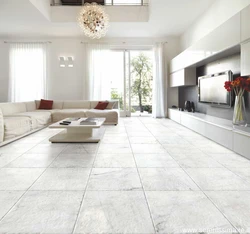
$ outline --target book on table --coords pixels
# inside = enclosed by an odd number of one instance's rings
[[[86,119],[81,121],[80,124],[81,125],[97,125],[98,119],[94,118],[88,118]]]

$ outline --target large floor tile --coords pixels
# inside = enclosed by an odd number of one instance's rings
[[[5,153],[18,154],[22,154],[26,152],[27,152],[33,148],[36,144],[19,144],[15,142],[12,143],[2,147],[0,147],[0,154]]]
[[[98,168],[102,168],[102,167],[106,168],[119,167],[136,167],[136,166],[133,155],[131,154],[97,154],[97,156],[95,160],[94,167]]]
[[[87,154],[92,154],[96,153],[97,150],[99,146],[99,144],[93,143],[89,144],[87,143],[83,143],[79,144],[77,143],[75,144],[70,144],[63,149],[62,154],[84,154],[89,153]]]
[[[199,189],[189,176],[180,168],[139,168],[139,171],[141,178],[144,190],[149,190],[153,191],[160,190],[199,190]]]
[[[217,161],[224,166],[228,168],[238,168],[236,167],[243,168],[250,168],[250,160],[245,158],[240,155],[233,153],[229,153],[211,154],[212,153],[208,154],[210,156],[215,160]]]
[[[81,153],[83,154],[60,154],[53,162],[50,166],[50,167],[67,168],[86,167],[92,167],[95,157],[95,155],[93,154]]]
[[[83,196],[83,192],[61,191],[28,191],[23,197],[14,207],[4,218],[0,223],[0,233],[58,233],[72,233],[77,216],[80,206],[81,201]]]
[[[1,155],[0,153],[0,167],[3,167],[9,163],[17,158],[23,154],[6,153],[2,153]]]
[[[131,144],[132,150],[134,154],[144,154],[149,153],[153,154],[151,153],[157,154],[166,153],[166,151],[161,144],[157,143],[159,144]]]
[[[208,233],[216,230],[221,231],[217,233],[231,233],[227,230],[235,231],[234,229],[226,219],[211,202],[202,192],[196,191],[168,191],[160,192],[146,192],[147,198],[152,215],[157,234],[158,233],[174,233],[178,234],[183,233]]]
[[[137,170],[133,168],[94,168],[91,173],[89,182],[87,188],[87,190],[142,190],[142,186],[140,180]]]
[[[15,160],[5,166],[6,167],[22,167],[26,168],[41,167],[48,167],[57,156],[57,154],[23,154],[23,155],[19,157]]]
[[[152,136],[150,137],[129,137],[129,140],[131,144],[158,144],[158,142],[156,138]]]
[[[24,191],[0,191],[0,221],[5,214],[6,216],[6,214],[11,208],[18,200],[22,195],[23,195]]]
[[[196,183],[203,190],[250,190],[250,183],[246,181],[232,172],[225,168],[187,168],[189,169],[185,169],[186,171],[192,178]]]
[[[38,168],[4,168],[0,169],[0,190],[27,190],[38,178],[44,171],[46,169]]]
[[[237,168],[230,168],[231,171],[239,176],[245,180],[248,180],[250,183],[250,168],[243,168],[239,167]]]
[[[194,154],[198,156],[201,155],[205,154],[194,146],[190,145],[176,145],[164,144],[163,146],[168,153],[172,156],[179,155],[190,155]]]
[[[129,144],[128,143],[118,144],[103,144],[101,143],[98,150],[98,154],[131,154],[132,152]]]
[[[87,191],[83,201],[82,207],[80,213],[78,220],[76,224],[76,228],[75,233],[110,233],[108,234],[117,233],[128,233],[139,234],[154,233],[154,229],[145,198],[143,192],[135,191]]]
[[[250,191],[218,191],[214,192],[206,192],[206,193],[209,197],[216,205],[219,209],[232,224],[238,229],[240,233],[249,233],[250,231]]]
[[[134,154],[135,159],[137,164],[137,167],[147,167],[151,168],[160,167],[179,167],[178,163],[176,163],[176,162],[169,154],[165,153],[166,154]]]
[[[26,152],[28,153],[31,154],[57,154],[61,153],[61,151],[67,146],[64,144],[39,144],[37,145],[30,150]]]
[[[45,172],[36,182],[31,188],[31,190],[85,190],[89,176],[90,172],[90,168],[48,168]]]
[[[176,154],[172,155],[173,157],[181,167],[190,168],[219,168],[223,167],[222,165],[212,158],[207,155],[203,153],[194,153],[189,155],[185,154]]]
[[[119,136],[113,137],[115,136],[108,136],[110,135],[106,136],[106,134],[101,141],[104,144],[122,144],[124,143],[129,144],[129,141],[127,136]]]

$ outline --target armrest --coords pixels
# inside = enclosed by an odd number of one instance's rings
[[[3,142],[4,138],[4,120],[1,108],[0,111],[0,143]]]

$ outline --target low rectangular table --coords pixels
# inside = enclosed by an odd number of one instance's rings
[[[102,136],[100,129],[101,125],[102,126],[106,119],[104,118],[95,118],[95,119],[97,123],[96,125],[80,125],[80,122],[88,118],[80,118],[79,120],[73,121],[72,121],[70,125],[60,125],[60,122],[65,121],[67,121],[67,119],[60,121],[49,126],[49,128],[52,128],[65,129],[65,130],[57,134],[49,139],[50,142],[55,143],[98,143],[100,140]]]

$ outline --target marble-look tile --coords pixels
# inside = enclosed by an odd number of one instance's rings
[[[164,144],[163,146],[168,153],[172,156],[177,155],[190,155],[194,154],[199,155],[205,154],[203,152],[191,145],[176,145]]]
[[[9,163],[17,158],[23,154],[8,153],[3,153],[1,154],[0,155],[0,167],[3,167]]]
[[[130,167],[136,167],[136,165],[134,159],[133,154],[97,154],[94,165],[94,167],[98,168],[102,168],[102,167],[106,168],[119,167],[125,167],[123,168]]]
[[[171,134],[171,138],[170,136],[159,136],[155,138],[162,144],[179,145],[190,145],[190,143],[179,136],[178,135],[174,136],[174,134]]]
[[[0,223],[0,233],[58,233],[72,233],[73,229],[77,216],[83,196],[83,192],[78,191],[28,191],[22,198],[14,207],[4,218]]]
[[[199,189],[195,183],[190,178],[181,168],[139,168],[139,171],[143,186],[144,190],[149,190],[153,191],[162,190],[170,190],[168,191],[175,190],[199,190]]]
[[[44,168],[1,168],[0,171],[0,190],[27,190],[45,170]]]
[[[93,233],[97,234],[102,233],[122,233],[145,234],[154,233],[154,230],[145,198],[143,192],[137,191],[87,191],[83,201],[82,207],[76,224],[76,228],[75,233]]]
[[[23,195],[24,191],[0,191],[0,221],[5,214],[6,216],[6,214],[11,208],[18,200],[22,195]]]
[[[171,167],[178,168],[179,166],[173,158],[167,153],[163,154],[134,154],[135,159],[137,164],[137,167],[144,167],[151,168],[161,167],[166,168]]]
[[[187,168],[186,171],[192,178],[196,183],[203,190],[250,190],[250,183],[246,181],[229,170],[225,168]]]
[[[72,143],[74,144],[69,144],[69,145],[65,147],[61,153],[64,154],[78,154],[95,153],[98,147],[98,144],[94,144],[90,145],[85,143]]]
[[[219,209],[232,224],[238,229],[240,233],[249,233],[250,229],[250,191],[218,191],[214,192],[210,191],[212,192],[206,192],[206,193],[209,197],[216,205]]]
[[[117,137],[111,136],[104,136],[102,140],[101,141],[102,144],[122,144],[124,143],[129,144],[129,141],[127,136],[115,136]]]
[[[171,156],[177,161],[177,162],[181,167],[188,168],[201,168],[205,167],[210,168],[219,168],[223,167],[222,165],[212,158],[207,155],[203,153],[194,153],[189,155],[185,154],[175,154]]]
[[[4,153],[9,154],[22,154],[28,151],[33,148],[36,144],[18,144],[15,142],[12,143],[5,146],[0,147],[0,154]]]
[[[142,190],[142,186],[140,180],[137,170],[133,168],[93,168],[89,181],[87,188],[87,190]]]
[[[146,192],[147,198],[157,233],[174,233],[178,234],[183,233],[208,233],[214,230],[219,230],[218,234],[219,233],[223,233],[227,230],[235,231],[231,225],[226,219],[211,202],[202,192],[198,191],[158,191]]]
[[[248,180],[250,183],[250,168],[243,168],[240,167],[236,168],[230,168],[230,172],[231,171],[239,176],[245,180]]]
[[[25,153],[32,154],[58,154],[62,152],[62,151],[66,146],[66,144],[39,144],[37,145],[30,150]]]
[[[152,137],[129,137],[129,140],[131,144],[158,144],[158,142],[155,137],[151,136]]]
[[[198,148],[203,152],[208,154],[213,153],[211,154],[216,153],[214,154],[218,153],[220,154],[220,153],[224,154],[222,153],[232,153],[234,152],[220,145],[208,145],[210,146],[200,147]]]
[[[231,168],[231,167],[235,168],[238,167],[246,168],[246,167],[250,168],[250,160],[249,160],[245,158],[240,155],[234,153],[226,154],[222,153],[218,154],[210,154],[212,153],[208,154],[210,156],[215,160],[217,161],[226,167]]]
[[[103,144],[101,143],[98,150],[98,154],[131,154],[132,152],[129,144]]]
[[[57,156],[57,154],[23,154],[23,155],[19,157],[15,160],[5,166],[5,167],[12,168],[24,167],[25,168],[42,167],[40,168],[49,166],[52,162]]]
[[[132,150],[134,154],[144,154],[148,153],[153,154],[151,153],[157,154],[166,153],[166,151],[162,145],[158,143],[159,144],[131,144]]]
[[[44,173],[34,184],[31,188],[31,190],[85,190],[89,176],[90,172],[90,168],[48,168]]]
[[[83,153],[81,154],[59,154],[58,156],[53,162],[50,166],[50,167],[63,168],[67,168],[86,167],[92,167],[95,158],[95,154],[91,154]]]
[[[129,132],[126,134],[130,137],[151,137],[152,135],[152,133],[148,132]]]

